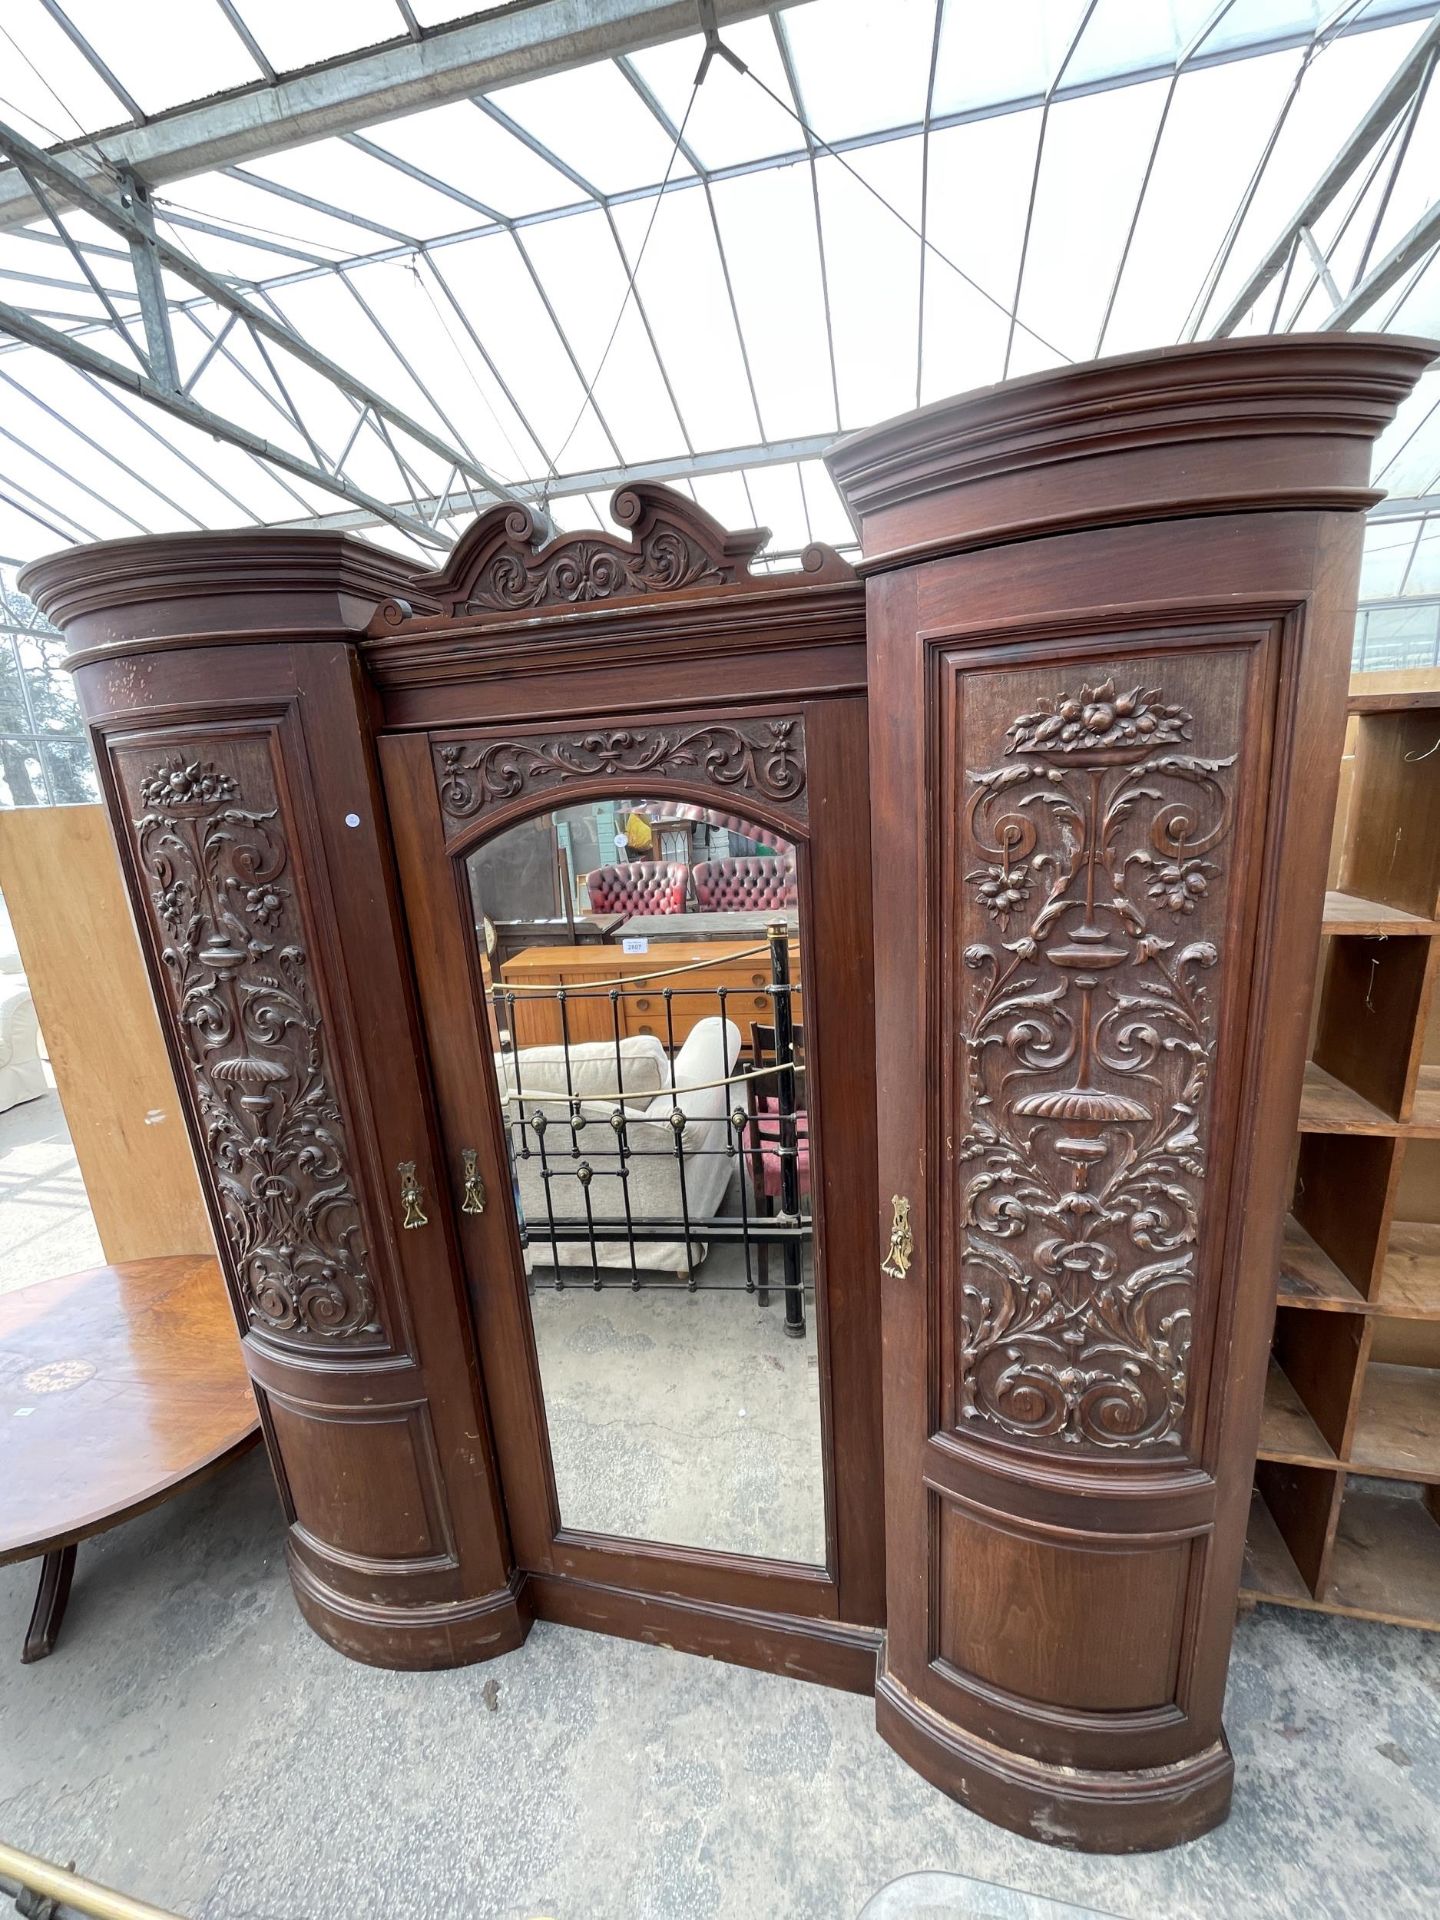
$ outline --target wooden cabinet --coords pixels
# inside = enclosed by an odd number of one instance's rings
[[[750,1023],[772,1019],[773,1001],[767,944],[741,935],[731,948],[707,941],[666,940],[646,956],[627,952],[621,947],[533,947],[507,961],[501,969],[504,1010],[516,1046],[558,1044],[567,1036],[573,1042],[645,1034],[657,1036],[671,1050],[682,1045],[698,1021],[722,1012],[740,1029],[743,1044],[748,1045]],[[791,978],[800,981],[799,939],[791,943]],[[578,989],[562,1004],[541,987]],[[803,984],[792,995],[797,1023],[802,1019]],[[616,989],[613,1005],[607,992]]]
[[[1425,342],[1332,335],[1236,340],[1066,369],[940,405],[840,444],[830,463],[863,529],[866,581],[819,548],[792,574],[752,572],[762,532],[727,533],[681,495],[637,484],[612,503],[627,536],[549,533],[525,508],[493,509],[434,573],[339,534],[272,531],[179,535],[69,550],[21,577],[66,635],[288,1527],[288,1564],[306,1618],[347,1655],[395,1666],[445,1666],[506,1651],[542,1616],[869,1690],[881,1732],[924,1774],[989,1817],[1052,1843],[1113,1850],[1172,1844],[1224,1817],[1233,1772],[1220,1721],[1320,920],[1371,444],[1432,354]],[[535,1254],[517,1213],[524,1156],[509,1140],[466,860],[489,836],[554,807],[635,797],[746,817],[797,852],[803,958],[805,1222],[813,1224],[814,1372],[804,1366],[823,1522],[804,1556],[565,1520],[532,1306]],[[652,1030],[673,1049],[722,991],[739,1027],[772,1011],[765,957],[667,941],[642,959],[618,947],[536,948],[502,961],[519,1046],[562,1038],[555,986],[619,988],[576,1000],[572,1039]],[[1361,1104],[1376,1155],[1430,1089],[1440,1047],[1403,1066],[1358,1050],[1339,1008],[1362,984],[1398,1032],[1424,972],[1397,940],[1369,976],[1339,960],[1315,1058],[1318,1097]],[[1328,1353],[1298,1321],[1277,1351],[1324,1444],[1339,1453],[1351,1427],[1327,1378],[1367,1356]],[[1433,888],[1385,892],[1382,845],[1356,850],[1352,891],[1401,914],[1433,911]],[[1324,1555],[1324,1486],[1298,1486],[1297,1557]],[[1408,1287],[1430,1217],[1412,1191],[1391,1285]],[[1329,1258],[1356,1278],[1367,1214],[1327,1229]],[[688,1201],[655,1217],[690,1262]],[[597,1174],[564,1118],[572,1184]],[[722,1095],[706,1122],[738,1170]],[[661,1457],[638,1447],[620,1460],[638,1484]]]
[[[1034,377],[923,411],[840,444],[828,462],[862,528],[868,609],[881,1188],[891,1240],[884,1311],[888,1634],[876,1701],[880,1731],[935,1783],[1017,1831],[1081,1848],[1143,1849],[1201,1832],[1225,1816],[1233,1774],[1220,1716],[1325,873],[1371,445],[1431,352],[1412,342],[1317,338],[1238,341]],[[1413,995],[1415,969],[1397,952],[1387,997]],[[1366,1082],[1371,1097],[1400,1096],[1378,1063]],[[1335,1058],[1355,1052],[1336,1024]]]

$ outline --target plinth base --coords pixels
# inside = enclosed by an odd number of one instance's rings
[[[521,1577],[516,1575],[510,1586],[472,1599],[403,1609],[359,1601],[329,1588],[287,1547],[289,1572],[300,1611],[315,1633],[342,1654],[366,1664],[393,1670],[435,1670],[473,1664],[516,1649],[525,1642],[533,1615],[521,1599]]]
[[[1232,1801],[1234,1762],[1224,1738],[1196,1755],[1168,1766],[1130,1771],[1086,1770],[1046,1764],[986,1742],[943,1719],[913,1697],[882,1665],[876,1691],[876,1728],[884,1739],[929,1782],[983,1818],[1034,1840],[1076,1851],[1115,1854],[1161,1850],[1198,1837],[1225,1821]]]

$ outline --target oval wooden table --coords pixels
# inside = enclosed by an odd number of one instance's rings
[[[258,1419],[223,1282],[213,1257],[159,1258],[107,1266],[28,1286],[0,1297],[0,1564],[43,1555],[39,1587],[21,1659],[29,1663],[51,1652],[65,1610],[79,1541],[102,1532],[209,1476],[257,1443]]]

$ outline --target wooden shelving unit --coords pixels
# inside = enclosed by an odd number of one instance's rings
[[[1440,990],[1440,675],[1367,675],[1353,685],[1291,1199],[1277,1284],[1277,1312],[1242,1586],[1243,1598],[1440,1630]]]

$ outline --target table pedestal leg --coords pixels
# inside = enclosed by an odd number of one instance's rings
[[[32,1663],[51,1654],[67,1606],[76,1558],[77,1547],[73,1544],[45,1554],[43,1559],[35,1602],[22,1653],[22,1663]]]

